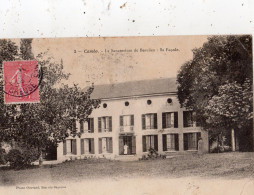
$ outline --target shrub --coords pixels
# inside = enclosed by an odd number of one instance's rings
[[[6,154],[5,149],[1,148],[0,149],[0,165],[2,165],[6,164]]]
[[[36,149],[32,148],[28,148],[24,149],[23,147],[22,151],[18,149],[11,149],[8,154],[7,157],[8,162],[9,160],[10,166],[10,167],[16,169],[20,169],[25,168],[30,166],[32,162],[37,161],[40,155],[40,154]]]

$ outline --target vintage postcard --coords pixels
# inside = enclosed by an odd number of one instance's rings
[[[236,194],[252,194],[254,187],[253,179],[254,175],[253,92],[253,36],[248,35],[227,35],[131,37],[63,38],[6,39],[0,39],[0,184],[3,194],[19,193],[36,194],[58,193],[63,194],[211,194],[214,192]]]

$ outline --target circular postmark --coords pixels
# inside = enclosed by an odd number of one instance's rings
[[[4,91],[7,95],[15,97],[25,97],[30,95],[37,90],[41,82],[43,75],[42,68],[38,66],[37,62],[35,61],[36,63],[30,65],[26,65],[24,66],[22,62],[12,68],[12,69],[16,69],[10,73],[7,72],[5,77],[4,86]]]

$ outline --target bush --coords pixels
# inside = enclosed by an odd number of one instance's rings
[[[2,165],[6,164],[7,160],[6,162],[6,154],[5,149],[1,148],[0,149],[0,165]]]
[[[30,164],[35,161],[39,159],[40,154],[36,149],[32,148],[26,149],[22,149],[22,151],[18,149],[11,149],[8,154],[7,157],[8,162],[9,160],[10,166],[11,168],[18,169],[26,168],[32,165]]]

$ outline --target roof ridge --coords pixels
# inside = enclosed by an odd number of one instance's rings
[[[94,86],[98,86],[111,85],[124,84],[128,83],[132,83],[146,81],[152,81],[165,80],[169,80],[173,79],[172,80],[174,79],[176,82],[176,77],[171,77],[167,78],[169,77],[163,77],[165,78],[150,79],[135,80],[129,81],[116,82],[112,83],[104,84],[94,84]]]

